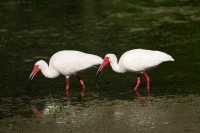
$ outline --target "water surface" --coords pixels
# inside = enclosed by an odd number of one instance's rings
[[[199,104],[200,85],[199,81],[200,65],[199,61],[200,45],[200,34],[199,30],[200,26],[200,3],[196,0],[174,0],[176,1],[160,0],[143,1],[135,0],[110,0],[112,1],[100,0],[95,1],[89,0],[42,0],[44,1],[34,0],[24,1],[9,0],[0,2],[0,50],[1,54],[0,59],[1,63],[0,68],[0,132],[25,132],[29,131],[46,132],[79,132],[83,131],[94,132],[135,132],[195,132],[199,131],[198,124],[200,123],[199,112]],[[115,53],[119,58],[125,51],[136,48],[140,48],[158,50],[168,53],[175,59],[175,62],[169,62],[161,64],[160,66],[147,72],[151,78],[151,98],[146,98],[146,82],[144,77],[141,78],[141,83],[139,90],[142,96],[142,100],[138,99],[136,94],[130,94],[129,92],[134,86],[136,82],[136,73],[119,74],[112,71],[110,67],[103,70],[99,78],[99,84],[103,91],[101,94],[95,86],[94,79],[97,68],[92,68],[86,71],[79,73],[84,80],[89,91],[81,101],[78,97],[81,90],[81,86],[75,76],[70,78],[71,96],[72,99],[70,107],[66,106],[65,91],[65,78],[61,76],[55,79],[46,79],[42,74],[38,74],[33,81],[31,87],[33,94],[33,98],[31,102],[26,97],[25,85],[34,63],[38,60],[42,59],[48,62],[49,58],[57,51],[65,49],[73,49],[98,55],[103,57],[106,53]],[[32,110],[34,106],[42,113],[40,114],[34,114]],[[48,108],[46,116],[44,112],[48,106],[53,107],[48,114]],[[41,118],[35,118],[39,115]]]

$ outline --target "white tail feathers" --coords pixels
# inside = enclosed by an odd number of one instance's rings
[[[164,58],[163,57],[164,61],[174,61],[174,58],[171,58],[173,57],[165,53],[166,54]]]
[[[169,60],[170,61],[174,61],[174,57],[173,59],[172,56],[168,55],[169,57],[168,61]]]
[[[166,53],[160,51],[156,51],[154,54],[154,56],[162,62],[170,61],[174,61],[174,60],[171,55],[169,55]]]

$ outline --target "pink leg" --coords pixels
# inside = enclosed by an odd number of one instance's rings
[[[66,92],[67,102],[70,101],[69,90],[69,79],[66,79]]]
[[[146,78],[147,82],[147,95],[150,96],[150,79],[148,75],[144,72],[145,73],[143,73]]]
[[[141,96],[141,94],[140,93],[136,91],[137,98],[139,99]]]
[[[137,77],[137,83],[134,89],[132,90],[136,92],[140,84],[140,74],[138,74]]]
[[[79,75],[76,75],[80,82],[80,84],[81,84],[83,89],[82,90],[81,95],[83,98],[85,90],[87,90],[86,86],[85,86],[84,82]]]

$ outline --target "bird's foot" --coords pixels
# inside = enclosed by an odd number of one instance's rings
[[[70,106],[71,104],[71,100],[67,100],[66,102],[67,106]]]
[[[137,91],[138,90],[133,90],[135,89],[128,91],[131,93],[136,93]]]
[[[138,91],[133,89],[134,90],[128,91],[131,93],[135,93],[136,94],[138,98],[142,96],[141,95]]]
[[[68,106],[71,102],[71,99],[69,93],[70,92],[66,93],[66,100]]]
[[[147,92],[147,96],[150,97],[150,89],[148,89]]]
[[[87,88],[83,88],[82,93],[81,91],[81,95],[83,98],[85,94],[86,93],[84,92],[89,90]]]
[[[84,97],[85,93],[84,95],[84,92],[81,92],[81,97]]]
[[[141,94],[140,93],[136,91],[135,94],[136,92],[137,98],[139,98],[141,97]]]

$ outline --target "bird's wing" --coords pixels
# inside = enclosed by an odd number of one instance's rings
[[[126,69],[136,71],[144,71],[153,67],[155,67],[161,63],[165,61],[171,60],[170,59],[171,56],[170,56],[163,52],[158,51],[146,50],[139,49],[135,50],[129,51],[127,53],[123,54],[121,58],[120,57],[120,62]]]

